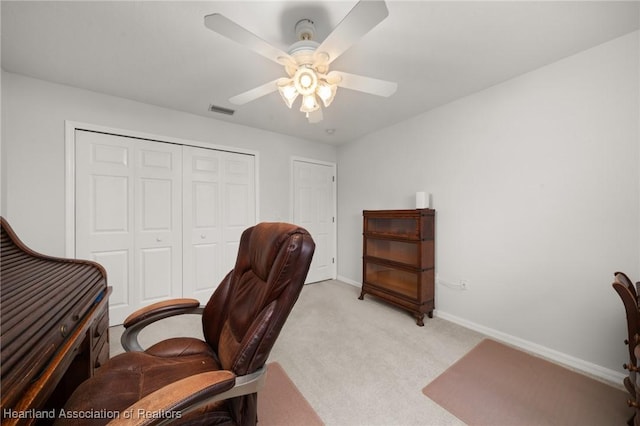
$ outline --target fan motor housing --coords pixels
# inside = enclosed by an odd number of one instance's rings
[[[301,40],[291,45],[288,52],[296,61],[300,65],[305,64],[309,64],[313,63],[313,55],[320,44],[312,40]]]
[[[309,19],[302,19],[296,23],[295,28],[295,33],[298,40],[310,40],[314,39],[315,34],[316,34],[314,22]]]
[[[295,26],[295,31],[298,41],[291,45],[288,51],[288,54],[293,57],[296,62],[299,66],[304,65],[312,66],[314,63],[320,68],[327,68],[322,66],[323,65],[318,66],[318,58],[316,54],[316,50],[320,44],[313,39],[316,33],[314,22],[309,19],[300,19]],[[324,73],[326,69],[317,69],[317,71]]]

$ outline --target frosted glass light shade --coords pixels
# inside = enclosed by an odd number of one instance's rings
[[[309,113],[318,110],[320,106],[317,102],[315,95],[312,94],[303,96],[302,102],[300,110],[302,112]]]
[[[291,108],[294,101],[295,101],[299,94],[292,80],[290,80],[284,84],[278,84],[278,90],[286,105]]]
[[[325,107],[328,107],[332,102],[335,96],[337,90],[337,86],[333,84],[330,84],[325,81],[321,81],[318,85],[316,92],[318,96],[322,101]]]

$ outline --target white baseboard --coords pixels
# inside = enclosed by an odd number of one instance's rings
[[[434,314],[438,317],[457,324],[469,329],[479,332],[497,340],[519,348],[562,365],[572,370],[583,373],[600,380],[620,389],[624,389],[623,384],[624,374],[589,362],[540,345],[467,320],[435,309]]]
[[[438,317],[457,324],[469,329],[479,332],[494,339],[508,344],[562,365],[568,368],[588,375],[620,389],[624,389],[623,382],[625,376],[622,372],[615,371],[543,346],[508,334],[470,321],[447,313],[436,309],[433,314]],[[361,287],[361,283],[343,276],[338,275],[337,280],[359,288]]]
[[[343,276],[338,275],[336,279],[347,284],[360,288],[362,287],[362,284],[361,283],[350,279]]]

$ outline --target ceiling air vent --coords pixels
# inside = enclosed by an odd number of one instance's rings
[[[233,115],[235,112],[235,110],[229,109],[211,104],[210,103],[208,111],[229,115]]]

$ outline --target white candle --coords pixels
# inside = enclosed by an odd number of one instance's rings
[[[420,209],[427,208],[429,203],[428,196],[425,192],[416,192],[416,209]]]

